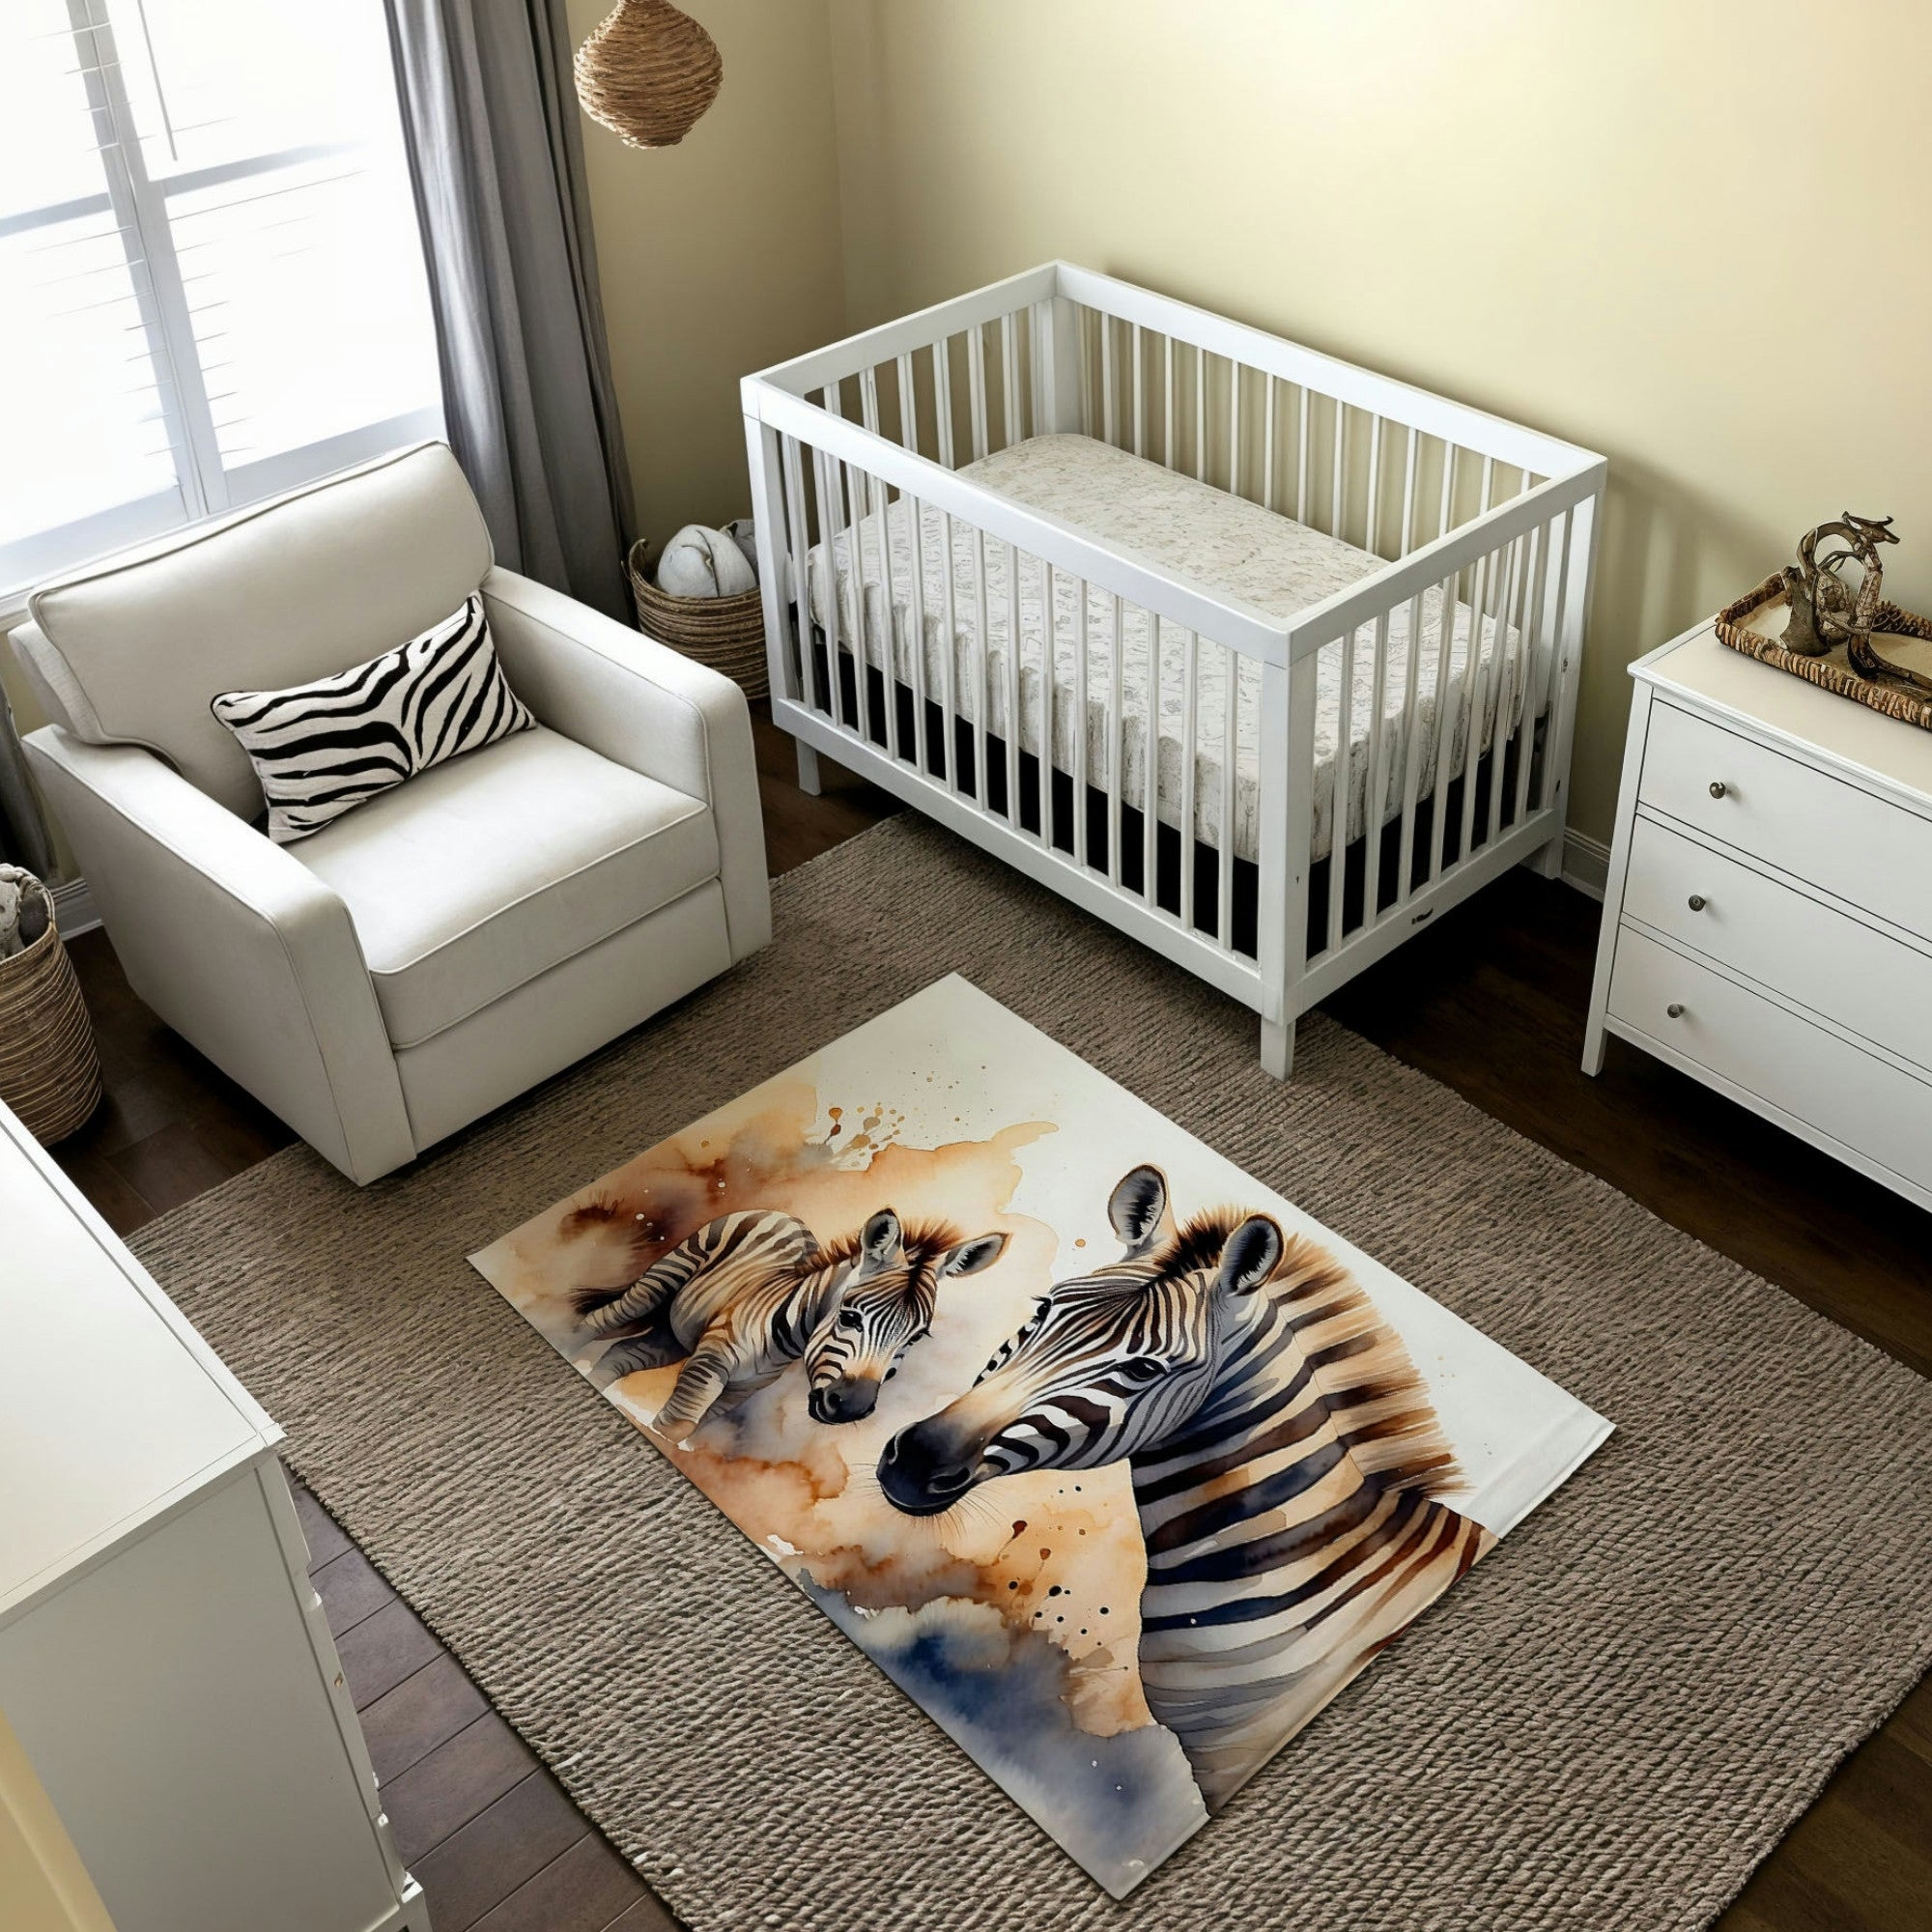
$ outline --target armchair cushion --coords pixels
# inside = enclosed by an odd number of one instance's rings
[[[713,814],[703,803],[539,725],[418,775],[286,849],[341,896],[354,923],[390,1041],[398,1049],[420,1043],[718,875],[719,846]]]

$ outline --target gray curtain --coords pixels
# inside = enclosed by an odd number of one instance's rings
[[[563,0],[388,0],[391,36],[440,338],[444,407],[450,442],[483,506],[499,561],[622,619],[631,615],[620,560],[635,526],[629,477],[609,367]]]
[[[54,877],[55,862],[48,829],[32,786],[11,706],[0,693],[0,861],[22,866],[48,882]],[[0,651],[6,648],[4,635],[0,635]]]

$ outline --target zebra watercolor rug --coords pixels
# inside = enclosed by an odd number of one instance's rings
[[[1606,1438],[1610,1425],[1508,1352],[956,976],[942,980],[585,1187],[469,1259],[485,1277],[1088,1872],[1117,1897],[1128,1891]]]

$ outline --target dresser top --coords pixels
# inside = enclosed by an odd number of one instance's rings
[[[10,1620],[70,1575],[226,1472],[272,1449],[280,1433],[6,1108],[0,1105],[0,1624]]]
[[[1822,761],[1879,781],[1882,788],[1906,793],[1932,810],[1932,732],[1891,718],[1727,647],[1708,621],[1633,665],[1632,674],[1655,686],[1661,696],[1681,696],[1700,710],[1722,715],[1804,754],[1823,753]]]

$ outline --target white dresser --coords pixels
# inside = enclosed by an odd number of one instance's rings
[[[1627,1038],[1921,1205],[1932,1208],[1932,736],[1728,649],[1706,623],[1633,666],[1635,687],[1583,1063],[1586,1073],[1601,1070],[1606,1032]]]
[[[120,1932],[428,1932],[427,1912],[392,1848],[361,1735],[307,1566],[303,1539],[275,1452],[281,1435],[4,1107],[0,1107],[0,1710]]]

